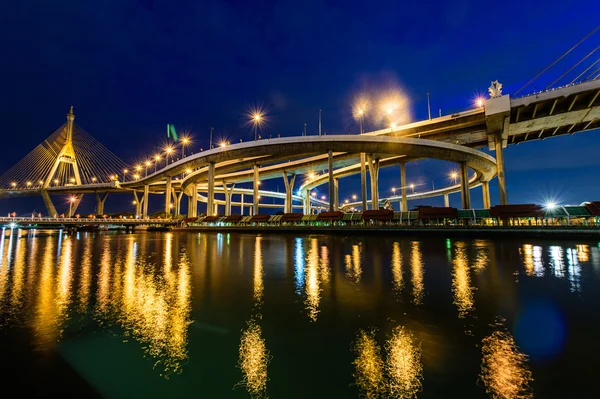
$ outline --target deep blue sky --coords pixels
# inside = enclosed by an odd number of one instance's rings
[[[262,2],[238,1],[197,1],[110,0],[98,2],[74,1],[4,2],[0,7],[1,76],[0,103],[4,148],[0,171],[5,171],[62,124],[69,105],[75,105],[76,122],[128,163],[142,159],[166,139],[164,125],[170,123],[193,134],[197,147],[207,147],[209,126],[215,126],[217,136],[225,136],[235,141],[250,139],[252,131],[244,125],[244,112],[257,101],[270,106],[270,126],[263,134],[297,135],[306,121],[310,135],[316,133],[318,109],[323,109],[323,129],[332,134],[358,130],[350,115],[352,98],[363,89],[375,94],[389,87],[401,88],[410,100],[409,111],[415,121],[427,117],[426,92],[430,92],[434,114],[440,107],[444,114],[469,108],[476,94],[485,93],[491,79],[499,79],[506,93],[513,92],[599,24],[600,6],[597,1],[503,1],[401,2],[301,1]],[[585,200],[600,200],[597,178],[600,135],[598,131],[509,147],[505,153],[510,202],[541,202],[545,196],[557,196],[561,203],[579,203]],[[450,165],[427,160],[409,167],[409,180],[442,186]],[[578,51],[533,85],[540,88],[600,43],[599,32]],[[383,172],[380,192],[397,183],[397,170]],[[359,190],[351,187],[359,181],[352,179],[342,186],[341,199]],[[0,213],[16,206],[13,201],[0,203]],[[481,206],[480,190],[473,190],[474,206]],[[496,182],[492,184],[493,202],[497,202]],[[458,197],[452,196],[453,205],[458,205]]]

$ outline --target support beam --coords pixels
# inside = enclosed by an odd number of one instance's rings
[[[100,195],[100,194],[96,192],[95,194],[97,201],[96,214],[99,215],[104,215],[104,208],[105,202],[109,194],[109,192],[105,192],[104,194]]]
[[[293,189],[296,176],[294,173],[288,181],[287,172],[282,172],[285,185],[286,193],[284,208],[284,213],[289,213],[293,212]]]
[[[402,162],[401,164],[400,162],[401,180],[400,184],[401,188],[401,211],[408,211],[407,202],[407,190],[406,169],[406,163]]]
[[[470,196],[470,192],[468,174],[468,167],[466,162],[459,162],[460,170],[461,194],[461,204],[463,209],[471,209]]]
[[[366,174],[366,157],[365,153],[361,153],[360,155],[361,169],[361,193],[362,207],[363,211],[368,209],[367,200]]]
[[[149,185],[147,184],[145,185],[144,186],[143,205],[143,210],[142,215],[144,219],[148,218],[148,213],[149,193]]]
[[[334,200],[335,194],[334,182],[333,165],[333,151],[329,149],[328,154],[328,175],[329,179],[328,183],[329,187],[329,211],[332,212],[335,210]]]
[[[482,181],[482,186],[483,204],[483,208],[488,210],[491,206],[490,196],[489,187],[489,181]]]
[[[450,207],[449,196],[449,194],[444,194],[444,206],[446,207]]]
[[[502,133],[497,131],[496,136],[495,147],[497,168],[498,174],[498,180],[500,199],[500,204],[504,205],[508,204],[508,198],[506,180],[504,165],[503,151],[502,144]]]
[[[231,202],[233,190],[235,186],[235,183],[231,184],[231,187],[227,187],[229,186],[224,182],[223,181],[223,186],[225,193],[225,201],[226,199],[225,206],[225,216],[230,216],[231,214]]]
[[[211,161],[208,165],[208,173],[207,182],[208,186],[207,199],[207,216],[214,216],[214,196],[215,174],[215,163]]]
[[[558,101],[558,99],[555,99],[549,113],[549,115],[550,117],[553,113],[556,105]]]
[[[144,201],[144,197],[139,197],[137,192],[133,190],[133,194],[135,205],[135,216],[136,218],[140,218],[142,214],[142,206]]]
[[[244,195],[242,192],[240,200],[240,215],[244,215],[244,204],[245,206],[244,199]]]
[[[257,215],[259,211],[259,197],[258,199],[259,193],[258,195],[259,189],[259,169],[258,165],[254,165],[253,174],[253,215]]]
[[[43,200],[49,217],[57,217],[58,215],[55,207],[48,192],[46,192],[48,191],[43,189],[41,192]]]
[[[568,106],[568,111],[569,113],[575,104],[579,96],[579,94],[576,94],[573,99],[569,107]]]
[[[339,178],[335,178],[334,181],[334,195],[333,199],[334,207],[334,211],[338,211],[339,209]]]
[[[595,101],[598,97],[600,94],[600,90],[598,90],[592,99],[589,103],[587,107],[587,108],[591,108]]]
[[[534,108],[533,112],[532,117],[531,119],[535,119],[537,112],[539,104],[540,103],[536,103],[534,107]]]
[[[311,214],[311,202],[309,190],[305,189],[302,196],[303,198],[303,213],[306,214]]]
[[[177,216],[181,215],[181,200],[184,193],[185,192],[181,191],[178,193],[174,191],[173,192],[175,199],[174,198],[175,206],[175,211],[174,215]]]
[[[172,186],[172,180],[170,176],[167,176],[166,180],[165,197],[165,208],[164,212],[168,215],[171,213],[171,206]]]
[[[373,155],[369,155],[367,159],[367,164],[368,164],[371,183],[371,193],[372,203],[371,205],[373,210],[379,210],[378,185],[379,161],[379,159],[373,159]]]

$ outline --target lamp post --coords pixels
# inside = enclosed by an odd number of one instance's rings
[[[157,165],[158,163],[161,159],[160,155],[158,153],[155,157],[155,164],[154,173],[156,173],[157,169]]]
[[[185,147],[190,144],[190,139],[186,137],[184,137],[183,139],[182,137],[181,144],[182,150],[181,154],[182,160],[185,156]]]
[[[414,184],[410,184],[409,187],[411,188],[413,195],[414,193]]]
[[[145,177],[147,177],[148,171],[148,167],[151,166],[151,160],[150,162],[149,160],[145,162]]]
[[[169,156],[173,151],[173,148],[171,147],[167,147],[165,151],[166,152],[166,156],[165,167],[167,167],[168,166]]]
[[[126,182],[126,178],[128,171],[128,169],[124,169],[123,172],[124,173],[123,176],[123,182]]]
[[[252,121],[254,129],[254,140],[257,141],[257,130],[262,120],[262,114],[260,114],[259,112],[255,112],[252,117]]]

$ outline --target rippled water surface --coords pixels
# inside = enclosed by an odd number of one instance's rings
[[[73,234],[44,231],[5,230],[0,243],[0,382],[5,392],[12,390],[29,397],[59,394],[75,397],[322,398],[495,397],[502,398],[593,397],[598,390],[595,379],[600,362],[600,243],[593,241],[553,241],[525,239],[486,240],[431,237],[215,234],[199,233]]]

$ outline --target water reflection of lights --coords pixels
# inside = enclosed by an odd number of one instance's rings
[[[542,248],[539,246],[533,246],[530,244],[525,244],[520,251],[523,257],[525,267],[525,271],[528,276],[543,277],[544,275],[544,268],[542,260]]]
[[[80,274],[78,294],[78,306],[80,312],[85,312],[88,306],[90,295],[92,276],[92,240],[86,239],[84,246],[83,255],[81,259]]]
[[[302,238],[296,238],[295,243],[295,252],[294,259],[295,265],[294,272],[296,292],[298,294],[300,294],[304,283],[304,254],[303,249]]]
[[[531,398],[533,396],[529,388],[529,384],[532,380],[531,373],[527,366],[527,356],[520,352],[516,346],[513,338],[508,332],[502,331],[496,331],[482,340],[482,352],[481,379],[484,383],[486,387],[486,391],[494,398]]]
[[[395,398],[406,398],[415,397],[417,392],[421,390],[422,371],[421,354],[421,350],[420,346],[413,335],[406,329],[400,326],[393,329],[392,336],[386,341],[386,359],[385,368],[388,379],[388,397]]]
[[[402,262],[401,247],[399,242],[393,242],[392,259],[392,268],[393,286],[393,290],[397,292],[397,293],[401,293],[403,286],[403,277]]]
[[[356,383],[364,397],[370,399],[383,397],[385,387],[384,364],[381,354],[381,349],[375,339],[375,332],[360,330],[354,348],[356,353],[356,357],[353,363],[355,367],[355,372],[354,376]]]
[[[551,264],[554,276],[560,278],[564,278],[566,275],[565,265],[563,260],[564,258],[564,251],[562,247],[558,246],[550,246],[549,250],[550,264]]]
[[[236,385],[245,387],[252,398],[261,398],[266,397],[268,375],[267,370],[269,360],[269,353],[266,348],[265,340],[262,337],[262,328],[253,321],[248,322],[247,329],[242,332],[239,349],[239,367],[241,368],[243,376],[242,381]]]
[[[263,277],[263,262],[261,246],[262,237],[256,237],[255,240],[254,263],[253,282],[254,282],[253,295],[255,304],[259,305],[262,303],[264,286]]]
[[[466,252],[466,245],[462,242],[457,242],[453,262],[453,271],[452,290],[454,294],[454,302],[458,309],[459,317],[464,317],[474,309],[473,290],[471,283],[468,258]]]
[[[345,258],[346,277],[350,280],[356,283],[360,282],[362,274],[361,257],[361,247],[358,245],[352,245],[352,255],[346,255]]]
[[[355,369],[354,378],[361,392],[361,397],[372,398],[413,398],[422,388],[422,366],[420,345],[411,333],[402,326],[394,328],[385,345],[386,356],[384,361],[381,353],[381,349],[375,338],[375,330],[365,331],[360,329],[354,345],[356,356],[353,362]]]
[[[581,279],[581,267],[578,260],[578,250],[569,248],[567,250],[567,261],[569,276],[570,288],[572,292],[579,292],[581,289],[580,281]]]
[[[474,262],[473,267],[477,274],[485,269],[489,263],[490,259],[489,252],[489,245],[487,241],[481,240],[476,240],[472,243],[476,253]]]
[[[320,294],[321,291],[319,277],[319,260],[318,243],[317,239],[312,239],[310,244],[310,249],[307,255],[306,264],[306,269],[305,273],[306,277],[306,283],[305,290],[306,296],[305,305],[309,317],[312,321],[316,321],[319,310]]]
[[[411,243],[411,280],[413,288],[413,302],[418,305],[422,303],[424,287],[423,282],[423,268],[422,255],[420,247],[420,243],[415,241]]]
[[[581,244],[576,246],[577,255],[580,262],[588,262],[589,260],[589,246],[587,245],[581,245]]]

